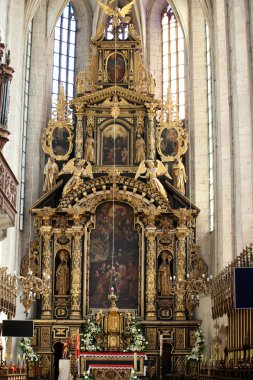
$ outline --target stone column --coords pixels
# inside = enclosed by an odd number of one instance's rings
[[[53,285],[52,287],[53,282],[52,277],[53,279],[52,268],[52,254],[50,245],[52,232],[50,231],[52,230],[51,226],[41,226],[41,234],[43,238],[43,248],[42,267],[42,271],[43,275],[42,278],[45,285],[46,285],[42,296],[42,308],[41,319],[52,319],[52,293]]]
[[[71,304],[70,319],[81,319],[81,277],[82,269],[81,271],[82,259],[82,254],[81,245],[83,232],[82,230],[82,226],[72,226],[72,233],[74,244],[72,259],[71,283],[70,293],[71,295]]]
[[[145,233],[147,241],[147,250],[146,273],[146,320],[156,320],[156,246],[155,241],[157,233],[155,227],[147,227]]]

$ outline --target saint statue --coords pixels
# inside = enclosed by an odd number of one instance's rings
[[[43,192],[46,192],[52,189],[56,184],[57,177],[59,173],[59,169],[57,163],[56,163],[54,158],[50,157],[49,157],[47,162],[44,168],[44,172],[45,178],[43,188]]]
[[[179,158],[176,158],[174,161],[172,170],[173,180],[173,186],[184,195],[185,195],[185,184],[187,180],[186,171],[185,173],[185,168],[182,162]]]
[[[95,161],[95,141],[92,136],[92,131],[88,132],[88,136],[86,137],[85,144],[85,160],[94,163]]]
[[[137,164],[144,160],[145,160],[145,142],[143,138],[140,133],[137,133],[137,136],[135,146],[135,163]]]
[[[60,254],[60,259],[61,261],[57,268],[56,273],[56,290],[59,296],[60,295],[67,295],[69,290],[69,269],[67,263],[67,256],[65,251],[63,249]]]
[[[164,251],[161,256],[162,258],[162,262],[159,267],[158,272],[158,290],[161,296],[169,296],[170,294],[170,290],[169,279],[171,274],[170,271],[170,262],[172,258],[172,255],[170,255],[165,251]]]
[[[152,73],[150,71],[149,73],[149,94],[151,95],[155,95],[156,82],[154,77]]]
[[[76,85],[76,89],[77,95],[84,94],[85,90],[85,75],[84,71],[81,71],[77,74],[75,83]]]

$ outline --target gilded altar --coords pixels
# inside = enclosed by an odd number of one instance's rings
[[[170,362],[174,372],[180,374],[185,372],[185,356],[194,344],[193,333],[199,322],[191,318],[197,302],[193,300],[186,279],[190,272],[190,279],[199,277],[208,270],[195,243],[195,224],[199,210],[185,195],[185,171],[183,162],[188,146],[188,135],[182,123],[175,114],[170,98],[164,103],[154,98],[154,78],[143,63],[141,40],[131,24],[126,23],[124,36],[117,23],[110,29],[100,30],[91,40],[91,54],[88,67],[76,76],[76,97],[69,103],[75,118],[73,122],[62,87],[55,111],[42,136],[42,147],[47,157],[44,172],[44,193],[31,209],[34,220],[35,237],[30,247],[30,265],[34,274],[42,278],[45,285],[43,294],[38,303],[38,316],[35,322],[34,348],[40,354],[44,379],[51,379],[56,372],[57,356],[62,344],[71,338],[70,352],[74,353],[76,338],[80,331],[81,325],[100,310],[106,315],[107,350],[121,351],[119,334],[123,313],[129,312],[140,319],[148,342],[147,355],[147,375],[159,379],[164,355]],[[112,286],[117,294],[117,309],[108,310],[110,306],[108,295]],[[22,262],[22,274],[26,272],[28,254]],[[76,373],[76,361],[72,358],[72,374]],[[107,35],[115,31],[116,41]]]

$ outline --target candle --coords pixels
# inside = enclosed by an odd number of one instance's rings
[[[134,352],[134,370],[137,370],[137,354],[138,353]]]
[[[160,356],[162,356],[163,348],[163,334],[161,334],[160,337]]]
[[[4,359],[5,361],[7,357],[7,353],[5,352],[4,352]]]
[[[25,359],[25,354],[23,354],[23,362]]]
[[[18,354],[18,362],[20,359],[20,354]]]

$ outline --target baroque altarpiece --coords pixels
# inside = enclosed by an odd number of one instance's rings
[[[42,146],[47,158],[43,195],[32,207],[31,212],[34,217],[35,238],[30,247],[29,260],[34,274],[42,278],[47,285],[38,304],[37,318],[35,322],[35,333],[32,344],[41,357],[42,378],[49,379],[54,377],[54,371],[56,346],[70,337],[72,342],[70,351],[74,353],[74,342],[82,324],[101,309],[105,315],[109,307],[108,294],[113,284],[117,295],[117,306],[122,313],[128,312],[140,319],[148,342],[147,350],[148,376],[154,379],[160,378],[161,356],[161,344],[170,361],[170,371],[185,373],[185,356],[194,344],[194,331],[199,323],[192,318],[196,301],[190,291],[186,281],[189,276],[196,278],[207,271],[195,242],[195,223],[199,210],[185,195],[186,178],[183,161],[188,148],[188,135],[169,97],[164,103],[154,98],[155,82],[152,75],[143,64],[141,40],[130,23],[122,25],[112,22],[109,28],[98,32],[91,40],[91,54],[87,69],[76,76],[76,97],[71,101],[69,109],[62,87],[54,114],[43,134]],[[23,275],[26,269],[27,256],[22,265]]]

